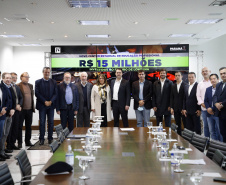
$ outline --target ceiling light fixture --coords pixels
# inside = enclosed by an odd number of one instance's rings
[[[69,36],[66,35],[63,37],[67,38]]]
[[[109,35],[84,35],[88,38],[109,38],[111,36]]]
[[[168,36],[170,37],[192,37],[196,34],[172,34],[170,35]]]
[[[40,44],[21,44],[19,45],[26,46],[43,46]]]
[[[109,21],[80,21],[82,20],[78,21],[79,24],[84,25],[109,25]]]
[[[94,0],[96,1],[92,0],[67,0],[68,4],[71,8],[106,8],[110,7],[110,0]]]
[[[219,22],[223,20],[224,19],[193,19],[195,20],[190,20],[185,24],[214,24]]]
[[[0,25],[4,23],[0,22]]]
[[[23,38],[25,36],[21,35],[0,35],[1,37],[8,38]]]

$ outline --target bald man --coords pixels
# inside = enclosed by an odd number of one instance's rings
[[[211,71],[207,68],[209,67],[203,67],[201,73],[203,77],[203,80],[198,84],[196,94],[198,102],[198,105],[201,105],[201,114],[204,126],[204,136],[206,137],[210,137],[210,133],[208,125],[207,118],[208,113],[204,103],[206,89],[212,85],[210,81],[209,77],[211,73]]]

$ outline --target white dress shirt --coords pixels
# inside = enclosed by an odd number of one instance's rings
[[[182,81],[178,84],[177,85],[177,91],[179,94],[180,87],[182,83]]]
[[[3,96],[1,88],[0,89],[0,94],[1,104],[2,104],[2,94]],[[2,105],[0,105],[1,107]]]
[[[113,100],[118,100],[118,93],[119,89],[122,79],[122,78],[119,80],[116,79],[114,84],[113,95]]]
[[[164,84],[166,79],[165,78],[163,82],[160,78],[161,88],[161,92],[162,94]]]
[[[191,86],[189,82],[188,96],[190,96],[190,93],[193,87],[196,82],[194,82]]]

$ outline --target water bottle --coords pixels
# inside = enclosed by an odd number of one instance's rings
[[[160,121],[159,126],[158,132],[163,132],[162,121],[161,123]]]
[[[66,158],[66,163],[67,163],[72,166],[74,165],[74,151],[73,153],[71,145],[68,145],[68,150],[65,156]]]
[[[163,158],[167,158],[168,151],[169,147],[169,143],[166,139],[166,136],[163,136],[162,142],[161,145],[162,143],[161,147],[161,151],[164,151],[160,154],[162,154],[161,157]]]
[[[177,162],[175,159],[175,153],[172,152],[177,150],[177,146],[175,145],[178,143],[174,143],[173,148],[171,154],[171,166],[177,166],[178,163]]]

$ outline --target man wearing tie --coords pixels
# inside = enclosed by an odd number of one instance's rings
[[[175,121],[178,126],[177,132],[180,136],[181,134],[181,118],[183,122],[184,128],[186,128],[186,122],[185,117],[182,113],[183,106],[184,90],[185,85],[187,85],[188,84],[183,81],[182,80],[183,75],[182,77],[181,71],[180,73],[179,71],[175,73],[175,75],[176,83],[172,85],[171,94],[170,102],[171,110],[171,114],[174,115]]]
[[[226,124],[225,126],[226,120],[226,67],[223,67],[219,69],[220,74],[222,81],[223,82],[218,83],[216,87],[216,91],[214,96],[213,99],[214,104],[216,108],[216,113],[219,117],[219,119],[220,131],[223,138],[223,142],[226,142]]]
[[[39,125],[40,132],[39,141],[40,141],[39,145],[44,145],[45,125],[46,119],[46,115],[48,119],[48,144],[51,144],[53,139],[52,135],[53,133],[53,123],[54,115],[55,103],[57,96],[57,84],[55,80],[51,79],[50,78],[50,68],[48,67],[44,67],[43,70],[43,78],[35,81],[35,95],[37,98],[36,105],[36,109],[39,110],[39,114],[40,126]]]
[[[197,86],[198,84],[196,81],[196,76],[194,72],[190,72],[189,71],[188,76],[189,85],[185,86],[185,93],[183,105],[183,114],[184,114],[186,118],[187,128],[188,129],[192,131],[195,131],[196,133],[201,135],[201,128],[200,119],[201,111],[201,107],[202,106],[198,105],[197,95],[196,97]]]
[[[111,89],[112,105],[114,121],[114,127],[119,127],[119,119],[120,113],[122,118],[124,128],[129,126],[128,121],[128,112],[130,104],[130,89],[129,82],[121,77],[123,73],[121,68],[117,68],[115,73],[116,77],[116,79],[112,80],[111,83]]]
[[[56,110],[58,115],[59,113],[61,120],[61,124],[64,129],[67,125],[68,122],[68,126],[70,133],[74,128],[74,115],[77,115],[77,113],[79,106],[79,96],[77,88],[75,84],[71,83],[71,74],[68,72],[67,71],[64,75],[64,81],[57,86],[58,93],[58,97],[56,101]]]

